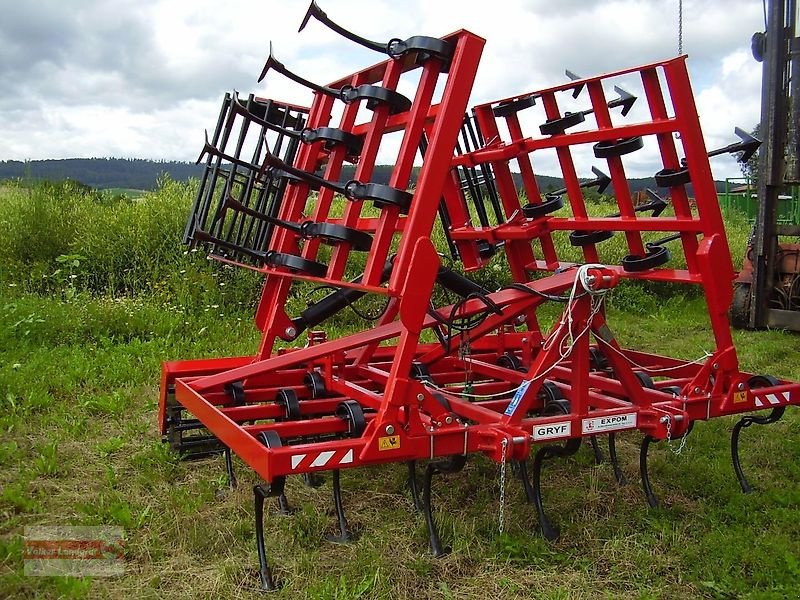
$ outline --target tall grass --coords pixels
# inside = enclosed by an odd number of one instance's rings
[[[20,184],[6,183],[0,201],[0,253],[5,268],[0,271],[0,284],[43,295],[88,293],[97,296],[144,296],[159,302],[189,307],[228,306],[251,306],[258,298],[263,279],[260,275],[247,270],[228,267],[207,259],[202,251],[188,249],[180,243],[190,205],[196,192],[196,182],[182,183],[163,177],[156,191],[135,199],[96,191],[74,182]],[[678,293],[692,295],[700,292],[681,286],[662,284],[635,284],[615,295],[618,305],[630,304],[633,309],[652,306],[657,297]],[[727,230],[735,266],[741,265],[750,229],[743,215],[731,214],[727,217]],[[491,290],[511,282],[505,255],[501,251],[485,269],[469,275]],[[601,260],[617,264],[627,252],[624,234],[619,233],[599,246]],[[581,249],[570,246],[566,232],[556,232],[554,239],[559,257],[566,261],[582,261]],[[590,215],[613,214],[617,205],[607,202],[587,203]],[[365,260],[364,253],[352,253],[347,275],[356,276],[362,271]],[[317,296],[310,286],[300,286],[293,292],[293,301],[300,303]],[[685,264],[679,242],[670,242],[674,257],[669,266],[681,269]],[[442,252],[446,254],[446,244],[441,226],[436,224],[431,237]],[[320,259],[324,261],[330,250],[322,245]],[[645,240],[657,238],[664,234],[649,233]],[[534,241],[534,251],[541,256],[538,243]],[[566,208],[554,216],[569,215]]]

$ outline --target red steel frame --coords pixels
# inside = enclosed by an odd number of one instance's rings
[[[162,433],[167,432],[167,405],[176,401],[268,482],[283,475],[481,452],[498,461],[527,458],[533,444],[635,428],[657,439],[681,436],[695,420],[800,403],[800,384],[786,382],[751,390],[747,373],[740,372],[727,318],[734,272],[683,57],[608,74],[476,106],[473,111],[488,145],[470,153],[454,157],[455,144],[484,41],[463,30],[445,38],[455,44],[454,58],[446,75],[435,57],[422,65],[418,90],[410,112],[392,116],[378,107],[369,123],[355,124],[356,108],[346,107],[339,127],[367,134],[355,178],[368,182],[383,132],[404,130],[404,138],[390,184],[405,190],[423,129],[430,141],[407,218],[386,207],[378,219],[362,219],[359,203],[349,203],[342,218],[330,219],[331,193],[321,191],[313,218],[367,228],[376,235],[361,284],[342,281],[348,254],[346,246],[334,249],[326,278],[313,278],[264,267],[267,278],[256,320],[265,335],[255,356],[164,363],[159,417]],[[595,298],[621,278],[690,283],[703,286],[717,348],[706,360],[691,362],[620,348]],[[655,136],[666,169],[680,167],[675,132],[688,162],[697,209],[694,215],[684,187],[670,189],[675,217],[641,217],[634,211],[621,157],[607,158],[621,217],[601,218],[588,216],[570,150],[574,145],[639,136]],[[442,197],[453,219],[452,235],[469,270],[481,267],[476,241],[502,242],[512,277],[520,285],[487,295],[498,309],[468,332],[467,344],[424,343],[421,335],[441,326],[429,308],[440,259],[429,238]],[[388,295],[390,307],[375,328],[327,341],[315,341],[304,348],[275,352],[275,340],[286,338],[291,321],[283,309],[291,284],[299,278]],[[630,273],[612,262],[589,272],[596,283],[588,294],[577,280],[579,268],[559,259],[552,237],[563,231],[623,231],[631,254],[643,254],[642,232],[679,232],[686,267]],[[544,103],[547,119],[560,117],[559,98],[577,85],[586,85],[597,125],[586,130],[547,137],[525,137],[516,114],[502,118],[511,138],[502,141],[494,106],[533,94]],[[517,161],[529,200],[541,202],[529,157],[543,149],[556,149],[566,186],[572,216],[520,218],[519,194],[508,161]],[[466,202],[457,185],[457,166],[491,165],[507,221],[491,228],[471,226]],[[645,122],[614,126],[609,114],[603,83],[622,75],[640,76],[650,114]],[[377,82],[394,89],[402,72],[415,67],[411,62],[387,61],[332,84]],[[335,149],[328,155],[313,145],[302,148],[294,165],[311,172],[326,158],[326,178],[337,179],[345,156]],[[552,295],[578,291],[549,333],[540,333],[536,311]],[[544,401],[539,393],[545,380],[553,381],[572,406],[568,415],[540,417]],[[366,429],[356,437],[348,436],[348,423],[334,414],[339,402],[354,399],[365,409]],[[293,183],[281,209],[282,218],[297,220],[309,194],[307,185]],[[296,236],[282,231],[270,248],[314,259],[318,246],[309,242],[300,249]],[[301,420],[279,420],[285,410],[274,401],[279,391],[288,388],[300,395]],[[327,125],[333,99],[316,94],[309,115],[310,127]],[[311,398],[302,381],[313,370],[324,376],[327,397]],[[474,298],[460,304],[458,317],[486,314],[486,299]],[[395,238],[400,241],[388,286],[380,285],[380,273]],[[590,349],[602,349],[615,376],[591,369]],[[292,444],[267,449],[255,436],[270,429]],[[510,351],[520,357],[525,372],[498,366],[497,358]],[[224,386],[244,382],[246,404],[236,406]],[[425,365],[435,386],[410,376],[414,362]],[[585,261],[602,263],[602,245],[584,247]],[[661,377],[653,390],[643,385],[636,371]],[[439,77],[446,77],[441,103],[430,104]],[[662,81],[666,83],[673,112],[668,113]],[[451,314],[452,306],[434,311],[443,320]],[[532,241],[539,240],[543,257],[536,258]],[[680,395],[662,390],[677,385]],[[534,273],[554,272],[534,280]]]

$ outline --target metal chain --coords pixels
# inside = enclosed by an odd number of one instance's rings
[[[683,4],[682,0],[679,0],[678,5],[678,55],[683,55]]]
[[[502,534],[504,530],[505,491],[506,483],[506,454],[508,443],[508,439],[504,437],[501,443],[502,449],[502,458],[500,470],[500,491],[499,508],[498,523],[499,521],[498,529],[500,534]]]
[[[681,455],[685,447],[687,439],[688,433],[688,427],[682,437],[679,445],[677,449],[674,448],[672,443],[673,441],[671,433],[671,418],[668,414],[666,417],[666,427],[668,447],[673,454],[677,456]]]

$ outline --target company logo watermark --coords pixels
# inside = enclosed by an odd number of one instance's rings
[[[124,574],[124,532],[121,527],[101,526],[33,526],[24,528],[23,554],[25,576],[79,576],[110,577]]]

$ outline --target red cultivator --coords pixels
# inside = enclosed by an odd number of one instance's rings
[[[618,479],[623,479],[613,444],[616,431],[641,430],[641,478],[650,505],[658,503],[647,477],[647,452],[652,441],[685,437],[696,420],[766,409],[770,416],[744,416],[733,430],[732,445],[735,471],[744,490],[749,488],[737,460],[740,428],[778,420],[788,404],[800,404],[800,385],[740,372],[726,314],[732,295],[733,268],[683,57],[479,105],[465,115],[484,40],[463,30],[440,39],[420,36],[378,44],[348,33],[312,4],[309,14],[355,42],[389,55],[389,59],[323,87],[303,79],[271,56],[263,72],[277,71],[314,91],[310,109],[257,98],[227,97],[216,129],[204,148],[207,170],[186,232],[186,242],[206,245],[215,259],[264,272],[266,280],[256,318],[264,338],[255,356],[164,363],[159,426],[175,449],[189,456],[217,451],[234,452],[268,483],[255,488],[257,536],[263,588],[274,587],[265,554],[262,523],[264,497],[276,496],[285,511],[284,477],[301,474],[313,485],[317,471],[333,470],[333,490],[342,541],[350,539],[338,486],[341,468],[405,461],[416,506],[425,513],[433,554],[444,554],[430,507],[432,475],[459,471],[470,453],[482,453],[503,464],[512,461],[548,540],[559,535],[544,513],[539,482],[544,459],[573,454],[587,436],[599,455],[597,436],[608,436],[609,454]],[[604,298],[623,278],[702,285],[716,344],[714,352],[700,360],[687,361],[621,348],[605,315]],[[635,206],[625,176],[625,160],[647,142],[658,146],[663,162],[655,181],[668,190],[670,202],[651,191],[651,201]],[[374,327],[332,340],[315,327],[366,294],[386,296],[387,307]],[[437,218],[444,228],[449,252],[469,272],[478,270],[504,252],[514,284],[492,291],[445,266],[430,237]],[[531,159],[551,152],[558,158],[566,188],[541,196]],[[310,280],[336,289],[295,316],[284,311],[293,285]],[[397,132],[403,138],[387,184],[371,181],[383,135]],[[588,216],[582,188],[613,186],[619,211],[603,217]],[[579,179],[572,155],[589,151],[602,166],[589,181]],[[541,330],[537,310],[551,301],[564,305],[551,330]],[[617,85],[637,86],[648,107],[635,119],[627,116],[636,98]],[[434,305],[436,285],[461,298],[450,306]],[[407,191],[418,152],[423,159],[413,192]],[[428,461],[419,498],[415,464]],[[340,182],[346,161],[355,166],[351,181]],[[399,94],[400,84],[417,86],[412,97]],[[583,100],[588,106],[575,113],[563,109]],[[525,461],[538,443],[531,474]],[[686,186],[692,184],[697,208],[691,206]],[[300,343],[278,351],[277,341]],[[340,123],[330,123],[338,104]],[[744,142],[726,151],[748,150]]]

